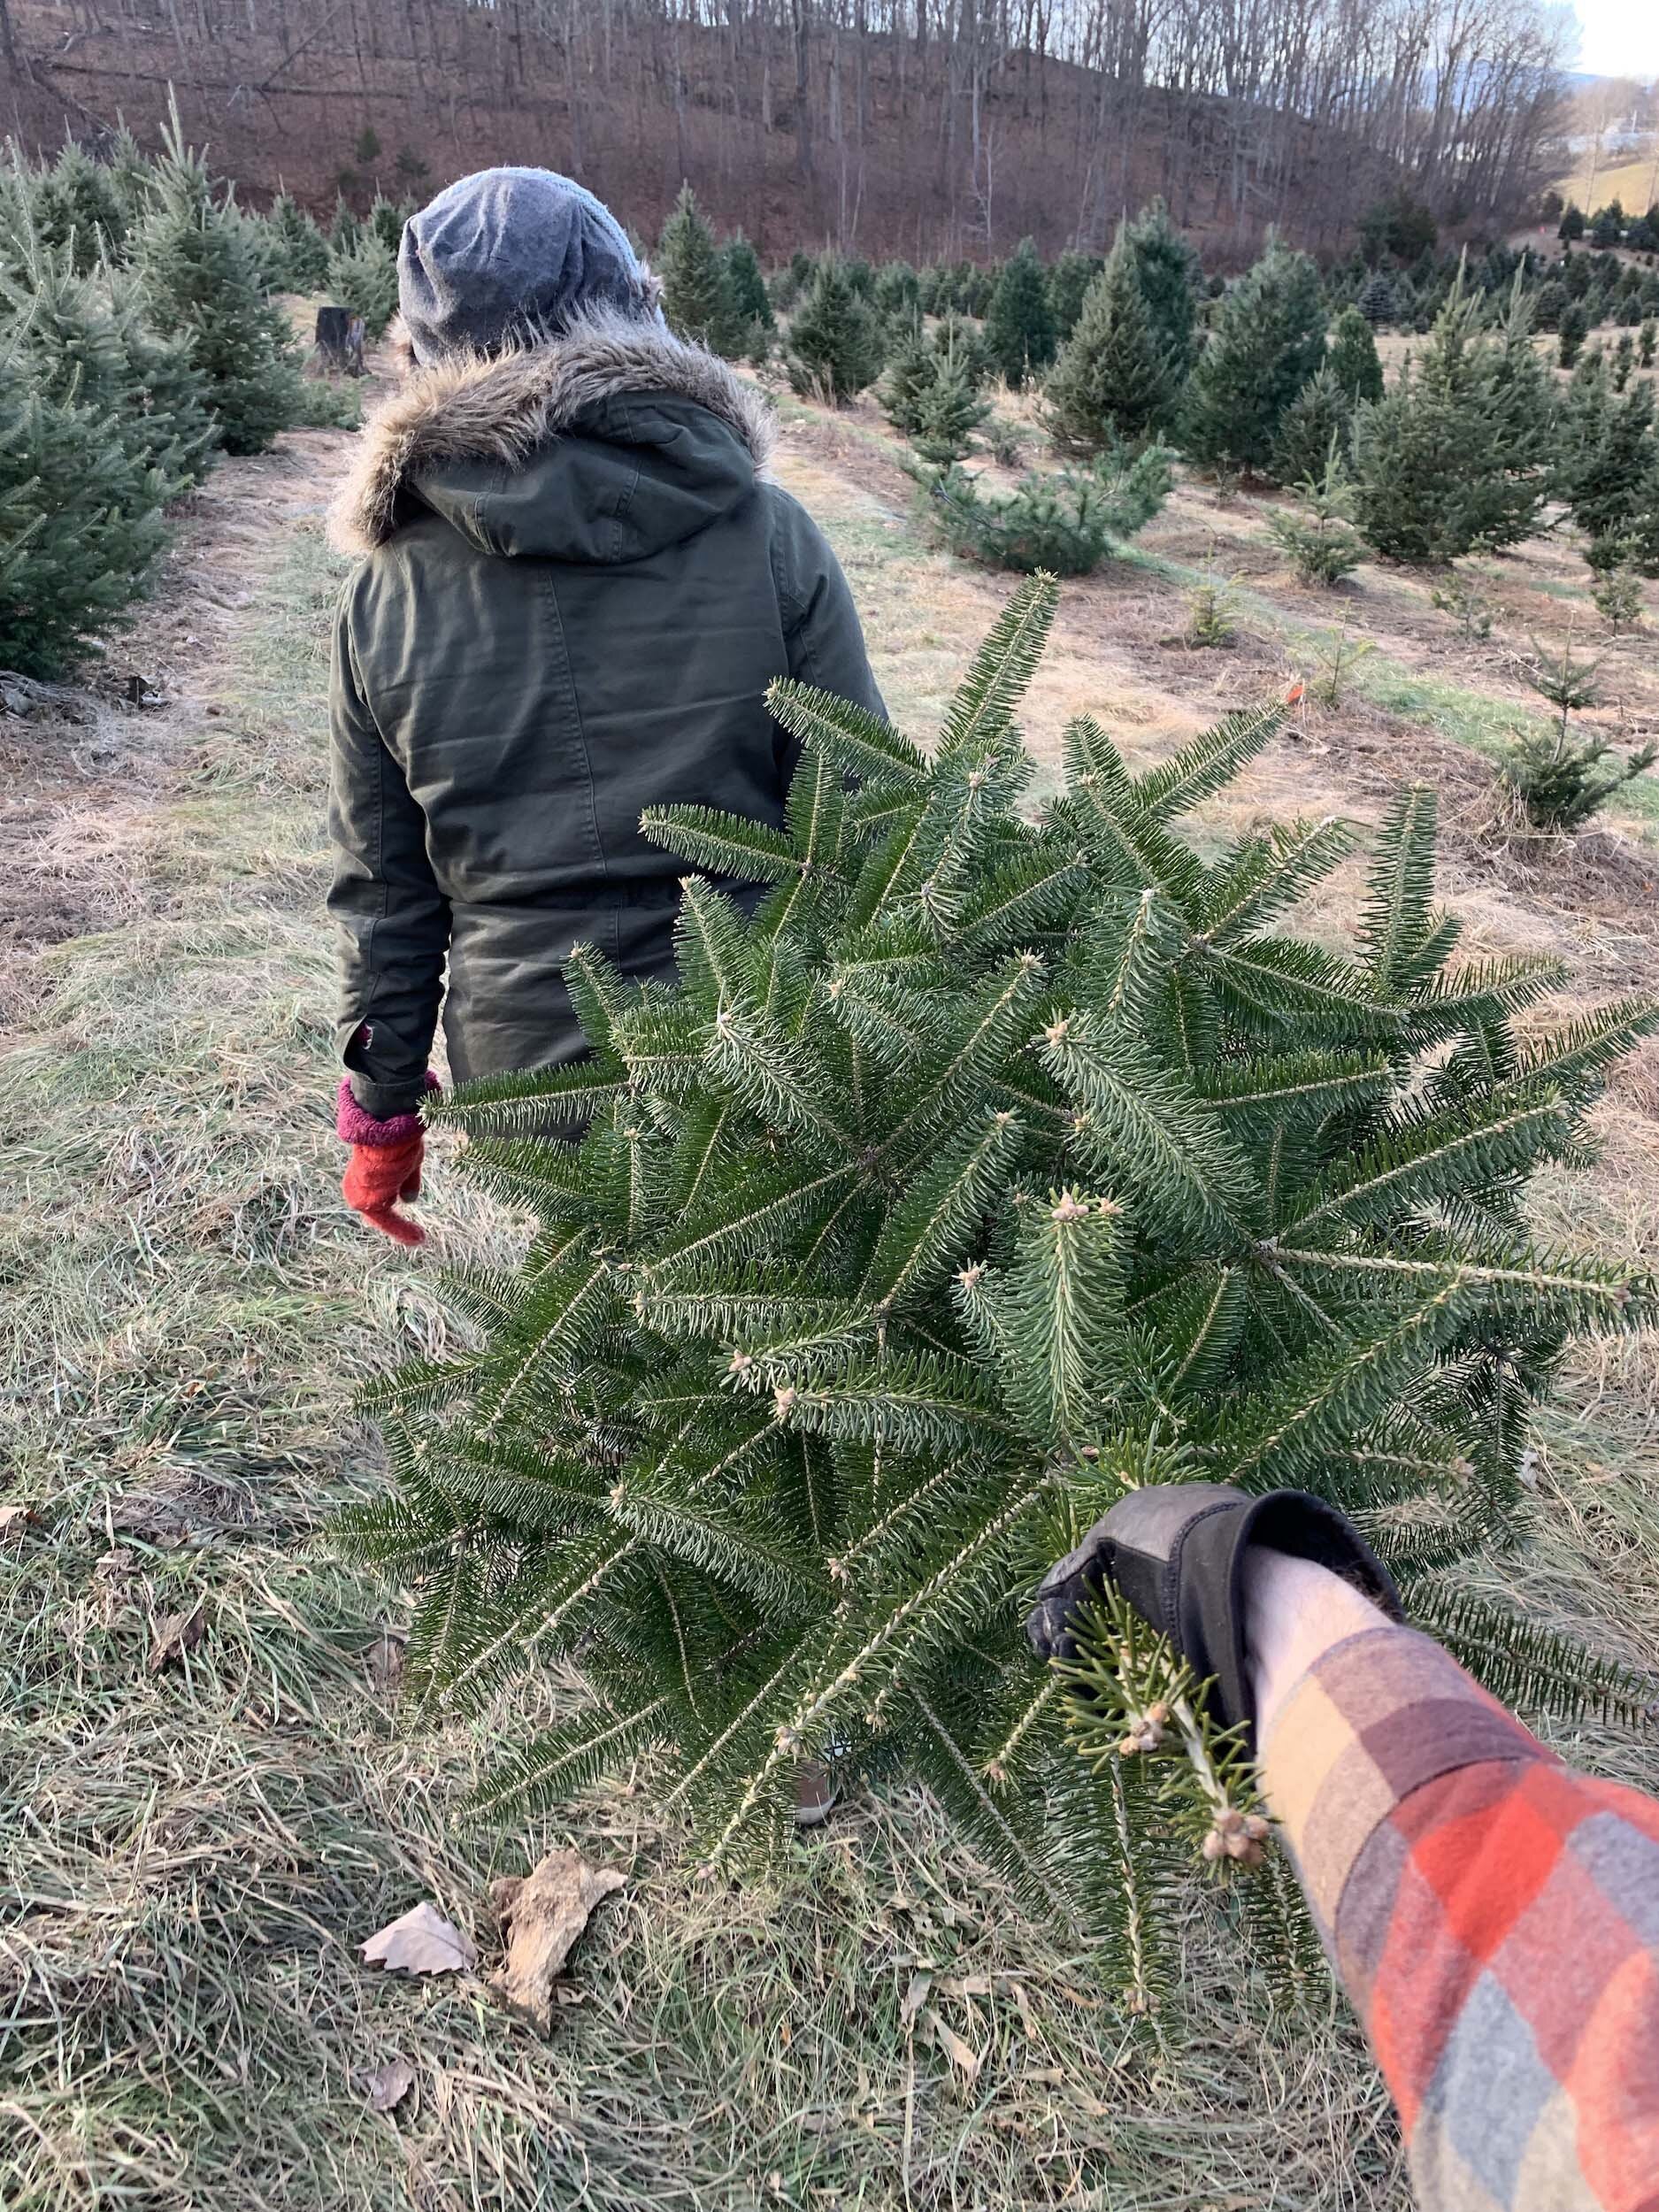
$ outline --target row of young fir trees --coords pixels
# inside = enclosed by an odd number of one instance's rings
[[[296,421],[328,419],[338,405],[327,388],[303,381],[289,320],[273,294],[290,281],[280,203],[270,219],[250,218],[185,142],[175,110],[158,159],[150,160],[124,130],[99,161],[72,142],[50,166],[32,167],[12,150],[0,170],[0,667],[46,680],[73,672],[126,618],[151,580],[166,538],[165,507],[205,476],[218,453],[257,454]]]
[[[1534,533],[1549,502],[1563,502],[1584,533],[1594,568],[1659,574],[1659,439],[1651,380],[1633,377],[1635,344],[1583,351],[1563,394],[1533,338],[1532,295],[1517,264],[1503,293],[1458,266],[1432,327],[1387,390],[1369,314],[1353,303],[1330,316],[1327,285],[1311,259],[1275,240],[1245,275],[1211,302],[1195,255],[1159,204],[1121,228],[1110,256],[1071,299],[1062,335],[1056,280],[1025,246],[1008,261],[986,298],[982,322],[949,309],[928,326],[902,273],[879,272],[866,298],[847,269],[821,265],[787,335],[786,368],[798,388],[833,401],[862,387],[886,357],[879,397],[923,462],[929,514],[956,549],[1019,569],[1086,570],[1157,510],[1176,451],[1221,477],[1241,474],[1301,490],[1305,504],[1274,518],[1275,531],[1304,577],[1333,583],[1371,551],[1412,564],[1443,565],[1474,550],[1500,551]],[[987,495],[960,466],[989,414],[983,388],[995,373],[1038,391],[1038,415],[1066,466],[1027,477],[1010,497]]]

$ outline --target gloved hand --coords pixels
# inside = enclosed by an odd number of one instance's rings
[[[369,1114],[357,1102],[349,1079],[342,1079],[338,1094],[336,1127],[338,1137],[351,1148],[351,1156],[341,1187],[347,1203],[377,1230],[406,1248],[422,1245],[426,1234],[419,1225],[396,1210],[398,1201],[411,1201],[419,1196],[425,1131],[419,1113],[410,1112],[381,1120]],[[429,1072],[426,1079],[428,1092],[438,1088],[436,1079]]]
[[[1041,1657],[1071,1657],[1076,1648],[1068,1627],[1079,1605],[1113,1583],[1137,1614],[1168,1639],[1201,1679],[1213,1678],[1210,1703],[1224,1727],[1243,1724],[1251,1737],[1256,1716],[1245,1647],[1244,1562],[1248,1547],[1256,1545],[1314,1562],[1344,1578],[1395,1622],[1404,1617],[1392,1577],[1346,1515],[1308,1493],[1286,1489],[1255,1497],[1230,1486],[1196,1482],[1142,1486],[1125,1494],[1044,1578],[1026,1624],[1027,1636]]]

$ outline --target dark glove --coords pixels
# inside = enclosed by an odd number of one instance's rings
[[[1110,1582],[1146,1621],[1168,1639],[1201,1679],[1214,1678],[1210,1701],[1224,1727],[1242,1724],[1253,1733],[1256,1709],[1245,1655],[1243,1571],[1246,1548],[1253,1543],[1315,1562],[1347,1580],[1396,1622],[1404,1618],[1392,1577],[1345,1515],[1308,1493],[1286,1489],[1255,1497],[1230,1486],[1198,1482],[1144,1486],[1126,1494],[1043,1578],[1026,1623],[1027,1636],[1040,1656],[1070,1658],[1076,1653],[1070,1625],[1079,1606]]]

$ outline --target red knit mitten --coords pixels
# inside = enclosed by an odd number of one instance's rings
[[[426,1240],[420,1225],[396,1210],[398,1202],[419,1198],[424,1152],[424,1131],[419,1114],[411,1112],[380,1120],[367,1113],[357,1102],[346,1079],[339,1086],[336,1133],[352,1151],[341,1188],[347,1204],[371,1225],[403,1246],[418,1247]],[[427,1088],[436,1089],[436,1079],[428,1074]]]

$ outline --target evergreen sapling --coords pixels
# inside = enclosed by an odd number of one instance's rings
[[[1077,322],[1043,386],[1043,419],[1057,447],[1066,453],[1088,454],[1148,437],[1169,420],[1178,391],[1170,356],[1148,314],[1137,260],[1122,227],[1111,253],[1086,295]]]
[[[1271,537],[1290,560],[1300,580],[1330,588],[1349,575],[1363,558],[1364,544],[1353,525],[1356,510],[1351,479],[1333,441],[1317,476],[1310,476],[1296,487],[1305,511],[1272,508],[1266,518]]]
[[[1320,368],[1301,389],[1286,412],[1274,443],[1271,472],[1278,482],[1294,485],[1321,477],[1332,455],[1347,461],[1353,407],[1330,365]]]
[[[299,414],[301,392],[290,329],[281,311],[268,297],[240,214],[233,203],[219,200],[202,157],[186,146],[175,102],[154,180],[150,211],[137,234],[135,257],[151,319],[157,329],[185,339],[224,449],[235,455],[262,452]]]
[[[1384,390],[1384,373],[1370,322],[1356,307],[1345,308],[1332,327],[1327,365],[1339,388],[1351,404],[1381,399]]]
[[[678,334],[718,353],[734,357],[743,350],[744,332],[731,294],[726,266],[710,229],[703,218],[689,184],[684,184],[661,234],[654,265],[663,285],[663,310],[670,326]]]
[[[1294,252],[1275,238],[1254,267],[1225,293],[1211,334],[1187,385],[1183,421],[1186,449],[1197,462],[1211,466],[1227,460],[1263,474],[1271,471],[1276,440],[1291,403],[1324,362],[1325,321],[1318,270],[1307,256]]]
[[[1154,444],[1132,456],[1125,452],[1101,455],[1090,467],[1029,473],[1004,497],[980,492],[976,479],[960,468],[911,470],[924,491],[926,519],[944,544],[964,557],[1026,573],[1083,574],[1092,572],[1108,556],[1113,544],[1133,536],[1159,511],[1172,485],[1170,451]]]
[[[1190,373],[1198,350],[1197,302],[1203,279],[1199,256],[1175,226],[1162,198],[1158,197],[1127,226],[1125,238],[1134,260],[1153,334],[1165,362],[1171,384],[1178,391]]]
[[[1032,239],[1026,238],[1000,272],[985,315],[985,338],[995,368],[1010,388],[1017,388],[1029,380],[1038,380],[1056,355],[1056,332],[1045,275]]]
[[[327,287],[333,301],[362,319],[366,337],[373,342],[383,334],[398,308],[399,281],[396,257],[376,229],[365,224],[349,248],[337,248],[328,256]]]
[[[973,386],[952,354],[935,357],[932,379],[918,400],[912,441],[921,460],[936,466],[948,466],[962,459],[970,451],[972,436],[991,413],[989,404],[979,397]]]
[[[877,315],[839,264],[826,257],[818,266],[809,294],[789,326],[785,367],[794,391],[830,406],[845,405],[878,378],[882,367],[883,344]]]

